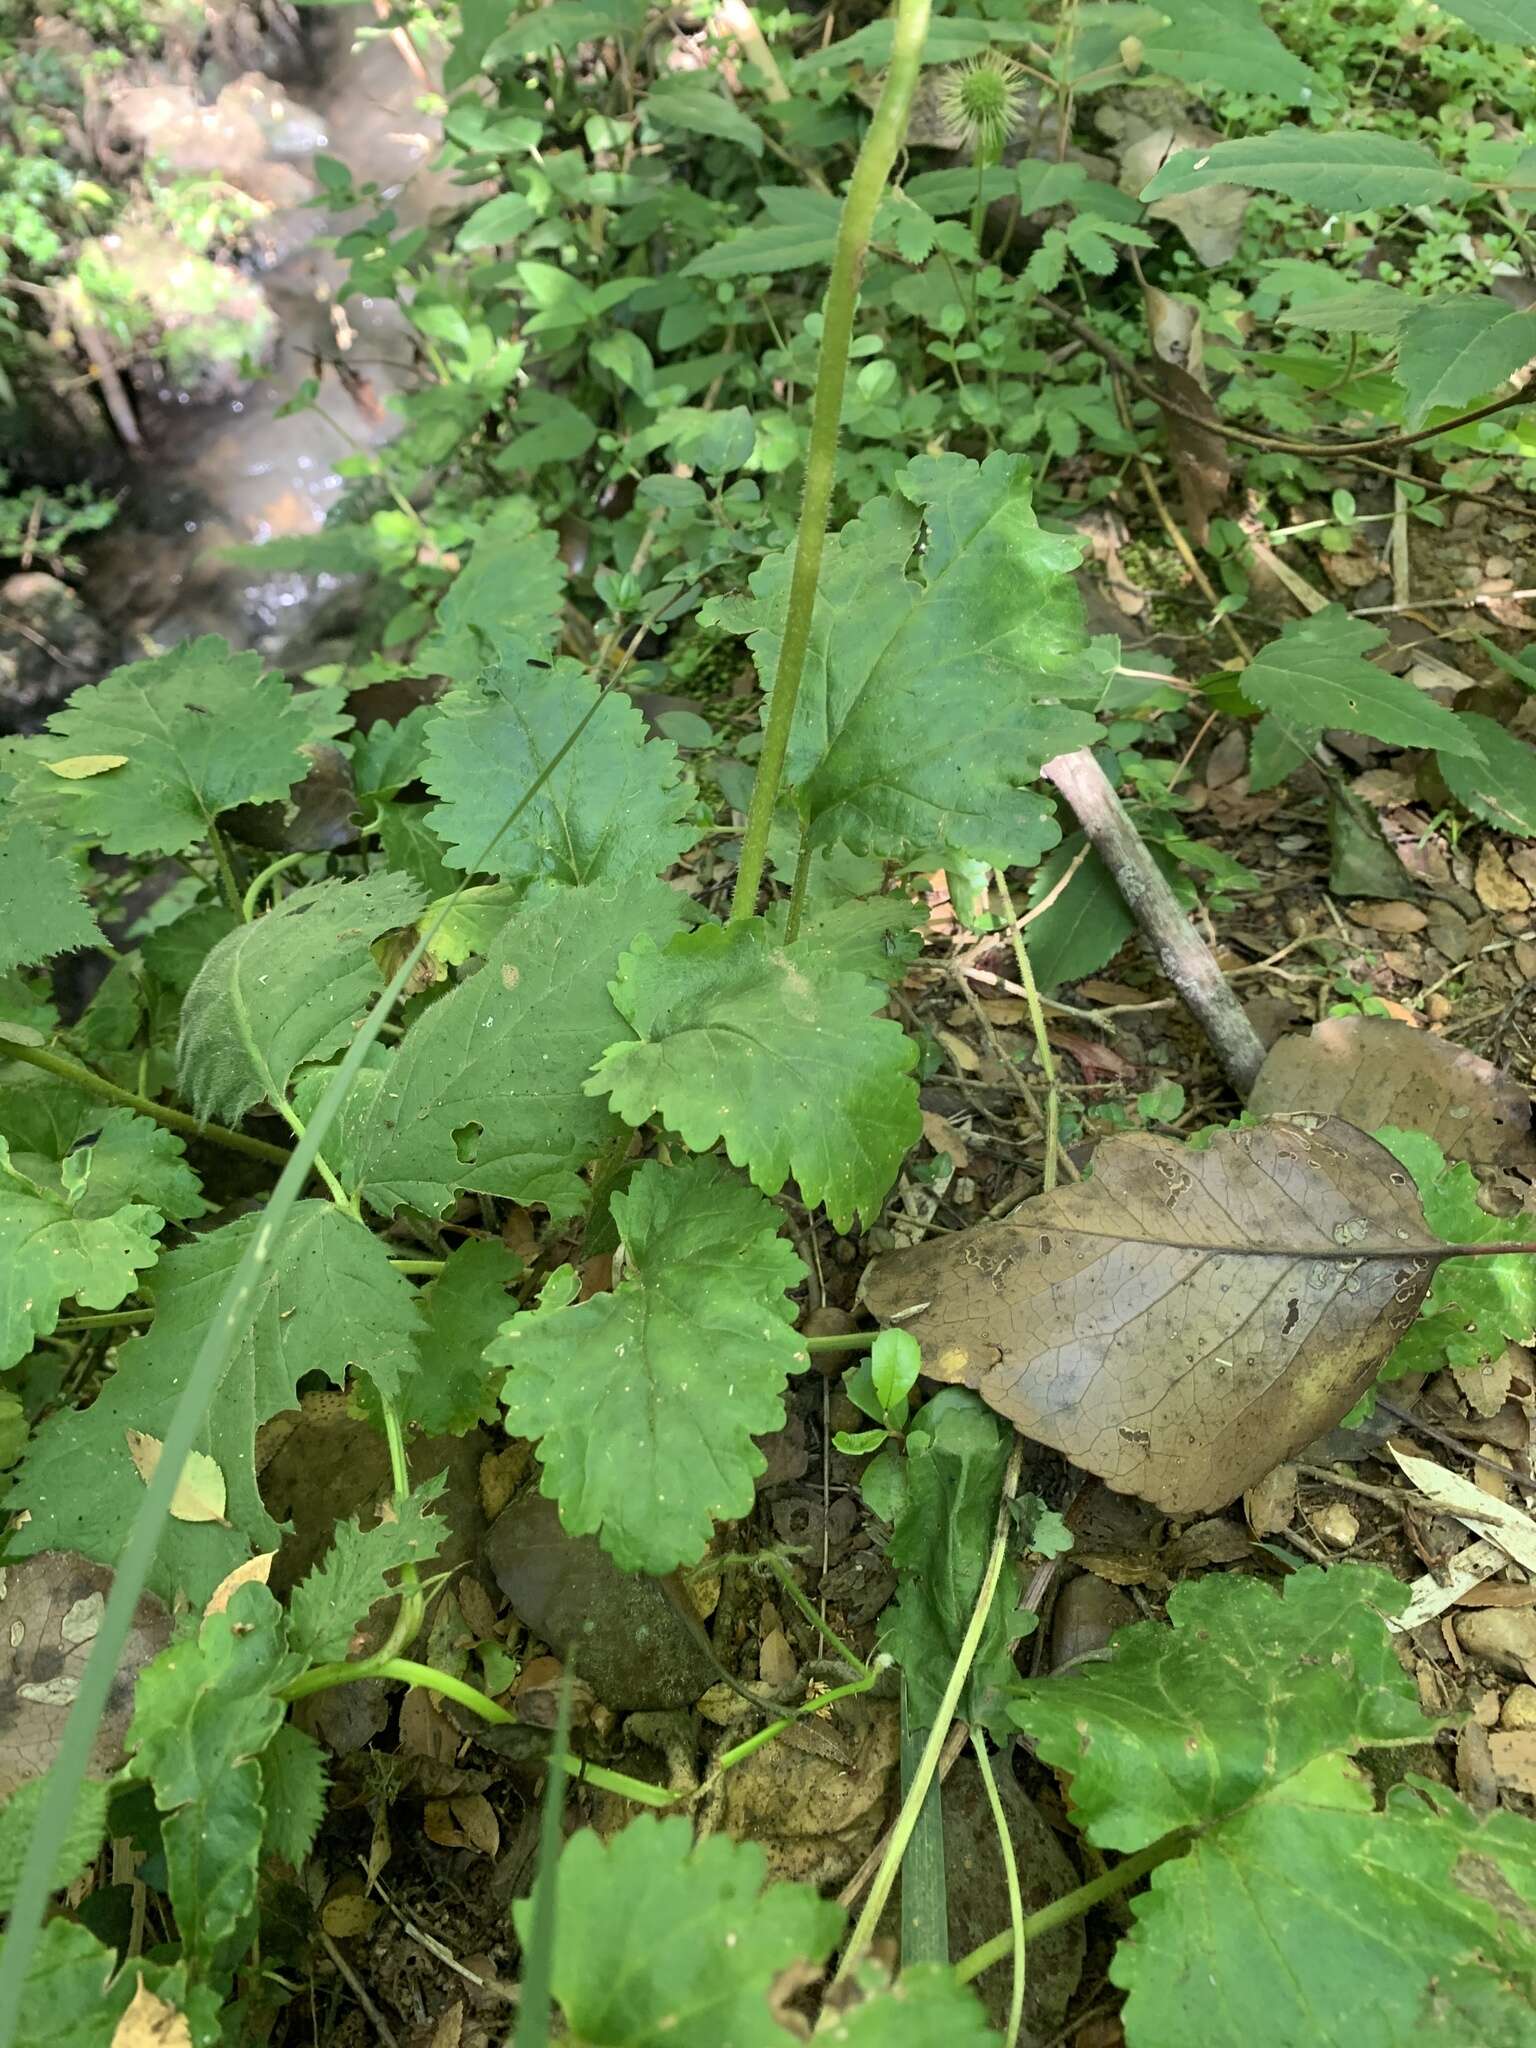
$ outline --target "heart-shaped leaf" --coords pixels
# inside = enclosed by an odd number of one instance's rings
[[[1380,1143],[1339,1119],[1298,1116],[1218,1134],[1204,1150],[1143,1133],[1110,1141],[1096,1151],[1090,1180],[1029,1199],[1008,1219],[888,1256],[868,1269],[863,1292],[876,1316],[917,1336],[930,1377],[973,1387],[1026,1436],[1051,1446],[1121,1491],[1138,1493],[1172,1514],[1218,1509],[1348,1413],[1417,1314],[1437,1267],[1454,1253],[1427,1229],[1411,1177]]]

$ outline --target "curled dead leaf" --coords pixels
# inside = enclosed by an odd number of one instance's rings
[[[175,1519],[191,1523],[223,1522],[226,1503],[226,1487],[223,1473],[214,1459],[205,1453],[191,1450],[187,1456],[173,1494],[168,1513]],[[146,1486],[153,1480],[164,1448],[160,1440],[130,1427],[125,1435],[132,1462]]]
[[[225,1611],[231,1598],[241,1585],[252,1583],[267,1584],[277,1551],[270,1551],[253,1557],[231,1571],[217,1586],[204,1609],[204,1619]]]
[[[1454,1254],[1425,1225],[1411,1178],[1376,1140],[1338,1119],[1297,1116],[1218,1134],[1204,1151],[1141,1133],[1101,1145],[1090,1180],[1029,1199],[1010,1218],[880,1258],[866,1272],[863,1296],[876,1317],[915,1336],[929,1377],[972,1387],[1026,1436],[1051,1446],[1119,1491],[1139,1494],[1167,1512],[1184,1516],[1223,1507],[1346,1415],[1416,1315],[1438,1264]]]
[[[187,2018],[149,1989],[140,1973],[134,1996],[119,2018],[112,2037],[112,2048],[192,2048],[192,2036]]]

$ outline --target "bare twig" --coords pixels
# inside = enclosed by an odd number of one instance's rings
[[[1202,1027],[1228,1080],[1245,1100],[1266,1054],[1210,950],[1193,928],[1090,749],[1082,749],[1048,763],[1043,773],[1065,799],[1114,878],[1126,904],[1151,945],[1173,989]]]

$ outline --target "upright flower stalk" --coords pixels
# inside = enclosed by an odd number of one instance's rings
[[[841,413],[860,280],[876,213],[905,134],[929,22],[930,0],[898,0],[891,60],[882,93],[860,151],[844,201],[825,303],[802,501],[784,633],[773,683],[763,745],[753,788],[731,912],[732,923],[754,915],[809,640],[835,475]]]

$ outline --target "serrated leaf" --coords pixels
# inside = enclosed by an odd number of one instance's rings
[[[317,1742],[290,1722],[285,1722],[261,1753],[261,1796],[265,1819],[263,1849],[299,1870],[307,1857],[324,1815],[329,1776],[327,1758]]]
[[[1476,188],[1460,174],[1444,169],[1422,144],[1375,132],[1326,132],[1303,126],[1284,126],[1263,136],[1245,137],[1176,153],[1141,192],[1142,203],[1192,192],[1208,184],[1225,183],[1279,192],[1328,212],[1360,212],[1438,202],[1472,196]]]
[[[42,1928],[27,1977],[12,2048],[57,2048],[66,2041],[70,2048],[116,2048],[114,2037],[120,2019],[134,1995],[140,1977],[174,1997],[183,1980],[183,1971],[141,1962],[120,1971],[117,1951],[100,1942],[86,1927],[59,1914]]]
[[[878,499],[828,541],[787,763],[795,801],[817,847],[840,840],[857,852],[905,860],[953,854],[1032,865],[1059,835],[1047,806],[1028,786],[1045,760],[1091,741],[1095,721],[1052,700],[1083,691],[1088,642],[1073,577],[1080,542],[1041,531],[1029,504],[1027,460],[999,453],[979,465],[957,455],[916,458],[898,478],[903,496]],[[790,563],[788,551],[768,557],[751,580],[752,599],[718,603],[712,619],[748,636],[765,688],[776,670],[787,604]]]
[[[681,77],[674,73],[653,88],[642,103],[641,114],[663,130],[675,129],[736,142],[755,156],[761,156],[766,145],[762,129],[711,81],[708,71]]]
[[[369,948],[378,935],[410,923],[426,898],[406,877],[386,872],[350,881],[325,881],[296,890],[259,919],[239,925],[215,945],[184,999],[177,1053],[181,1081],[201,1116],[237,1119],[260,1100],[280,1103],[298,1066],[326,1060],[346,1047],[384,980]]]
[[[911,1073],[916,1050],[897,1024],[872,1014],[887,1001],[883,987],[828,965],[825,957],[777,944],[764,922],[753,920],[680,934],[663,947],[640,940],[621,960],[612,1000],[638,1036],[605,1049],[586,1092],[608,1095],[619,1114],[636,1127],[657,1113],[698,1153],[723,1138],[728,1156],[765,1192],[776,1193],[792,1175],[809,1205],[824,1204],[837,1229],[847,1229],[855,1210],[871,1222],[922,1126]]]
[[[8,799],[0,839],[0,974],[20,966],[38,965],[61,953],[101,944],[101,931],[81,892],[79,867],[63,834],[44,830]],[[7,796],[12,786],[9,777],[0,777],[0,796]]]
[[[522,1271],[522,1263],[500,1243],[469,1240],[450,1254],[443,1271],[418,1298],[427,1321],[421,1354],[432,1363],[410,1385],[406,1417],[430,1435],[464,1432],[495,1416],[495,1386],[500,1374],[487,1360],[485,1351],[516,1304],[507,1290]]]
[[[1499,830],[1523,837],[1536,837],[1536,749],[1481,713],[1458,713],[1458,723],[1481,750],[1481,760],[1440,752],[1437,763],[1451,792],[1471,812]]]
[[[15,1150],[0,1137],[0,1365],[11,1365],[54,1329],[62,1304],[71,1297],[88,1309],[113,1309],[135,1290],[138,1275],[159,1258],[158,1236],[167,1221],[199,1216],[206,1208],[178,1137],[120,1107],[97,1114],[98,1136],[57,1157]],[[72,1091],[55,1102],[68,1130],[79,1117],[79,1108]]]
[[[504,925],[481,970],[415,1020],[384,1069],[361,1076],[342,1118],[334,1156],[339,1170],[384,1214],[404,1204],[438,1215],[465,1188],[570,1214],[582,1207],[588,1192],[577,1171],[613,1136],[615,1119],[584,1091],[593,1064],[626,1028],[605,987],[622,953],[640,934],[665,939],[684,914],[682,898],[660,881],[637,879],[576,889],[542,884]]]
[[[1171,1629],[1142,1623],[1118,1633],[1110,1660],[1048,1685],[1032,1684],[1012,1712],[1045,1759],[1070,1776],[1072,1802],[1092,1841],[1107,1848],[1144,1847],[1180,1825],[1197,1831],[1189,1853],[1157,1870],[1109,1973],[1127,1991],[1126,2036],[1140,2048],[1170,2048],[1192,2040],[1233,2048],[1261,2039],[1280,2048],[1310,2048],[1321,2039],[1387,2048],[1433,2039],[1527,2044],[1536,1950],[1531,1933],[1536,1871],[1528,1825],[1505,1813],[1482,1823],[1440,1788],[1415,1779],[1377,1813],[1368,1783],[1347,1761],[1359,1748],[1428,1738],[1431,1730],[1395,1657],[1382,1617],[1401,1608],[1405,1589],[1381,1571],[1345,1565],[1295,1571],[1280,1594],[1255,1578],[1229,1574],[1181,1584],[1168,1600]]]
[[[74,1882],[97,1856],[106,1835],[108,1788],[103,1781],[87,1778],[80,1782],[66,1832],[55,1847],[50,1888],[59,1892]],[[17,1785],[0,1806],[0,1912],[11,1912],[17,1874],[45,1792],[45,1780],[39,1776]]]
[[[186,1522],[223,1522],[226,1499],[226,1489],[223,1475],[215,1461],[206,1454],[193,1450],[186,1455],[167,1513],[176,1520]],[[143,1482],[148,1486],[157,1471],[163,1450],[161,1440],[131,1428],[124,1432],[130,1457]]]
[[[1260,1579],[1232,1574],[1183,1581],[1168,1598],[1169,1627],[1139,1623],[1117,1632],[1111,1658],[1055,1682],[1027,1684],[1011,1706],[1012,1721],[1029,1733],[1041,1758],[1070,1776],[1073,1813],[1095,1846],[1124,1852],[1142,1848],[1176,1828],[1201,1826],[1237,1811],[1325,1757],[1426,1733],[1415,1687],[1399,1665],[1384,1620],[1406,1603],[1406,1588],[1376,1567],[1341,1565],[1332,1569],[1297,1568],[1279,1589]]]
[[[1302,730],[1344,729],[1402,747],[1433,747],[1454,755],[1477,756],[1477,744],[1458,717],[1404,679],[1393,675],[1363,659],[1368,652],[1384,644],[1385,635],[1374,626],[1349,616],[1340,605],[1332,604],[1304,619],[1289,623],[1240,675],[1241,689],[1250,700]]]
[[[435,630],[416,653],[416,665],[421,672],[465,680],[478,674],[489,659],[504,660],[545,655],[558,634],[566,571],[558,555],[559,538],[553,527],[544,527],[532,502],[519,497],[498,504],[475,541],[469,559],[438,606]]]
[[[895,1983],[833,2016],[825,2014],[817,2035],[838,2048],[995,2048],[1001,2038],[989,2027],[981,2004],[969,1989],[957,1983],[949,1967],[932,1962],[905,1969]]]
[[[282,798],[312,767],[303,746],[333,737],[349,725],[339,687],[297,692],[281,677],[265,673],[258,654],[234,654],[223,640],[209,635],[113,672],[103,682],[76,690],[39,736],[12,743],[8,759],[49,821],[120,855],[177,854],[202,842],[220,813],[241,804]],[[60,782],[49,770],[54,762],[110,749],[125,755],[125,766],[82,783]]]
[[[907,1493],[887,1552],[900,1577],[897,1601],[881,1620],[880,1645],[901,1666],[914,1727],[931,1728],[972,1616],[995,1533],[1003,1478],[1014,1434],[970,1392],[946,1387],[922,1408],[906,1438]],[[1007,1573],[995,1596],[957,1713],[1000,1739],[1007,1728],[1006,1698],[1017,1686],[1011,1644],[1033,1626],[1033,1617],[1022,1623],[1007,1592]]]
[[[254,1432],[269,1417],[297,1405],[299,1381],[317,1370],[339,1385],[353,1372],[365,1372],[380,1390],[397,1397],[418,1365],[414,1345],[421,1326],[413,1288],[389,1267],[385,1245],[327,1201],[298,1203],[263,1269],[246,1334],[235,1350],[210,1405],[196,1447],[213,1457],[226,1478],[228,1527],[171,1522],[164,1532],[148,1584],[163,1596],[184,1595],[201,1608],[227,1573],[253,1550],[274,1548],[281,1533],[262,1505],[254,1467]],[[63,1548],[115,1565],[144,1490],[123,1434],[132,1427],[163,1440],[191,1364],[260,1216],[245,1216],[167,1255],[155,1277],[156,1319],[148,1332],[121,1346],[117,1367],[89,1407],[57,1413],[40,1427],[16,1477],[9,1505],[31,1511],[12,1539],[13,1555]]]
[[[1320,88],[1316,75],[1280,39],[1261,13],[1257,0],[1158,0],[1158,12],[1168,19],[1165,27],[1147,27],[1141,34],[1143,66],[1149,71],[1162,72],[1194,86],[1218,86],[1232,92],[1265,94],[1290,104],[1305,104]]]
[[[1536,1335],[1536,1257],[1515,1256],[1447,1261],[1439,1267],[1418,1318],[1383,1366],[1384,1376],[1492,1363],[1510,1342],[1526,1344]],[[1521,1214],[1507,1219],[1491,1216],[1478,1204],[1478,1179],[1464,1161],[1449,1166],[1438,1144],[1422,1132],[1388,1129],[1377,1132],[1378,1139],[1413,1175],[1429,1226],[1447,1242],[1466,1244],[1536,1238],[1536,1219]]]
[[[512,1317],[488,1352],[493,1363],[510,1368],[502,1394],[510,1433],[537,1440],[545,1493],[559,1502],[562,1524],[573,1536],[595,1533],[623,1570],[663,1573],[700,1558],[716,1522],[747,1513],[764,1460],[751,1438],[781,1426],[784,1380],[806,1362],[785,1296],[804,1272],[793,1249],[779,1237],[775,1209],[713,1161],[693,1160],[668,1168],[647,1162],[611,1206],[626,1255],[626,1277],[614,1291],[553,1311],[536,1311]]]
[[[686,821],[694,794],[670,743],[648,739],[642,712],[623,692],[609,695],[518,819],[502,834],[485,865],[511,883],[547,879],[575,884],[661,873],[693,842],[697,829]],[[440,703],[428,730],[424,780],[439,800],[428,816],[454,868],[476,869],[507,810],[508,791],[529,788],[598,701],[598,686],[579,663],[563,659],[554,663],[511,662],[452,692]]]
[[[225,1944],[241,1930],[254,1908],[263,1825],[259,1755],[276,1733],[287,1711],[279,1690],[303,1669],[305,1660],[286,1649],[279,1605],[265,1586],[248,1585],[235,1594],[228,1609],[203,1621],[198,1632],[172,1643],[139,1676],[129,1737],[130,1775],[151,1780],[162,1827],[170,1894],[187,1959],[200,1973],[212,1971]]]
[[[767,1994],[775,1976],[796,1962],[818,1962],[829,1952],[843,1923],[840,1910],[800,1883],[766,1885],[762,1848],[715,1833],[694,1843],[691,1822],[680,1818],[636,1820],[606,1842],[588,1830],[568,1841],[557,1866],[551,1987],[573,2037],[597,2048],[785,2048],[791,2037],[774,2017]],[[525,1945],[532,1934],[531,1903],[520,1899],[512,1907],[516,1928]]]
[[[385,1575],[407,1564],[424,1564],[434,1556],[448,1533],[445,1522],[431,1511],[445,1484],[445,1475],[438,1474],[416,1487],[384,1517],[365,1529],[356,1518],[337,1524],[331,1545],[321,1561],[291,1593],[288,1612],[288,1641],[309,1663],[333,1663],[345,1657],[355,1630],[374,1604],[394,1589]]]
[[[1437,407],[1459,409],[1490,395],[1536,354],[1536,314],[1514,308],[1492,294],[1466,294],[1416,307],[1402,320],[1396,376],[1406,392],[1405,424],[1411,429],[1420,426]]]
[[[1097,853],[1090,850],[1058,898],[1028,926],[1027,941],[1031,965],[1039,987],[1048,989],[1089,976],[1111,960],[1136,927],[1118,887]],[[1038,908],[1084,850],[1084,835],[1080,832],[1070,835],[1037,870],[1029,891],[1030,906]]]

